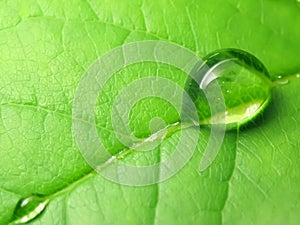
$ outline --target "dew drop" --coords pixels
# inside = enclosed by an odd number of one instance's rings
[[[275,82],[280,85],[284,85],[289,83],[289,80],[287,79],[280,78],[280,79]]]
[[[262,63],[254,56],[244,51],[236,49],[222,49],[211,53],[203,58],[203,63],[196,66],[194,75],[191,76],[195,79],[188,78],[186,89],[195,104],[197,108],[200,124],[210,124],[214,123],[221,124],[225,123],[227,128],[231,129],[241,125],[245,124],[253,119],[264,109],[271,99],[271,89],[272,83],[268,72]],[[216,97],[216,101],[208,103],[205,93],[204,95],[205,90],[212,92],[213,97],[216,90],[209,86],[217,85],[224,99]],[[220,104],[221,100],[225,106],[221,111],[217,111],[212,115],[209,105],[214,104]]]
[[[36,195],[32,195],[32,196],[20,200],[15,209],[11,224],[23,224],[28,222],[31,221],[36,218],[44,211],[47,206],[50,200],[46,198],[41,196]]]
[[[280,74],[278,77],[277,75],[277,79],[276,83],[280,85],[284,85],[289,83],[289,80],[288,79],[284,79]]]

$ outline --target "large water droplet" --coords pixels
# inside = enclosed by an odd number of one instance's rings
[[[48,204],[50,200],[46,198],[41,196],[36,195],[32,195],[32,196],[20,200],[15,209],[11,224],[23,224],[28,222],[34,219],[42,213]]]
[[[229,129],[246,123],[251,120],[261,112],[268,103],[271,97],[271,83],[268,72],[262,63],[254,56],[244,51],[236,49],[222,49],[212,53],[203,58],[203,63],[196,68],[193,76],[195,80],[189,78],[186,84],[186,89],[195,103],[198,111],[198,115],[200,120],[200,124],[209,124],[216,123],[225,124]],[[212,92],[218,89],[208,88],[213,85],[217,85],[222,93],[223,99],[219,97],[208,104],[206,97],[205,90]],[[212,115],[210,108],[211,105],[221,104],[225,102],[225,109],[221,107],[222,111],[215,111]],[[214,92],[209,94],[213,96]]]

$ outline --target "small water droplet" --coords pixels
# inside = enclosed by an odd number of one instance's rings
[[[284,85],[289,83],[289,80],[284,78],[280,75],[276,77],[278,78],[277,79],[276,83],[280,85]]]
[[[287,79],[283,79],[275,81],[278,83],[276,84],[283,85],[290,83],[289,82],[289,80]]]
[[[36,218],[44,211],[47,206],[50,200],[42,196],[37,195],[33,195],[19,201],[15,209],[11,224],[23,224],[28,222],[31,221]]]
[[[262,63],[254,56],[244,51],[236,49],[222,49],[209,54],[203,58],[204,63],[199,64],[201,68],[193,71],[199,71],[192,76],[198,78],[192,81],[192,85],[187,85],[186,89],[192,99],[197,107],[200,124],[225,123],[227,128],[231,129],[244,124],[250,121],[260,113],[270,100],[271,96],[271,89],[272,83],[268,72]],[[209,105],[215,104],[221,104],[221,100],[225,102],[225,110],[220,106],[221,111],[217,111],[212,115]],[[208,104],[204,90],[210,91],[217,101]],[[209,88],[210,86],[214,87],[218,86],[222,93],[223,99],[214,94],[218,90],[213,88]],[[191,78],[189,78],[187,84],[191,83]]]

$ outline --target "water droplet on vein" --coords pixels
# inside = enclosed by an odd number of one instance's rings
[[[186,89],[195,104],[197,108],[200,124],[210,124],[214,123],[225,124],[228,129],[232,128],[245,124],[255,118],[266,106],[270,100],[271,96],[271,89],[272,83],[268,71],[260,61],[254,56],[244,51],[236,49],[221,49],[209,54],[203,58],[204,63],[199,66],[202,67],[194,70],[198,72],[192,76],[197,79],[188,78]],[[208,105],[214,105],[221,104],[221,101],[224,101],[225,106],[219,110],[217,105],[213,113]],[[209,101],[213,101],[208,104],[207,99],[207,92],[212,96],[216,96],[216,100],[212,97]],[[222,99],[217,93],[221,91]],[[198,84],[195,80],[199,80]]]
[[[49,202],[49,199],[39,195],[32,195],[19,201],[15,209],[13,217],[10,224],[23,224],[28,222],[31,221],[36,218],[44,211],[47,206]]]
[[[280,75],[276,77],[279,79],[275,82],[280,85],[284,85],[289,83],[289,80],[285,78],[284,78]]]

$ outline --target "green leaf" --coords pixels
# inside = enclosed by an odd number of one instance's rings
[[[241,1],[237,0],[217,1],[130,1],[84,1],[78,0],[66,1],[18,0],[0,2],[0,179],[0,224],[8,224],[14,217],[15,208],[20,200],[33,195],[45,196],[51,201],[46,209],[32,224],[251,224],[297,224],[299,220],[300,177],[299,154],[299,120],[300,101],[297,96],[300,81],[295,74],[300,71],[300,31],[296,25],[300,22],[299,5],[298,1]],[[200,174],[198,168],[211,132],[201,127],[196,151],[189,163],[177,174],[166,182],[144,187],[130,187],[113,183],[95,174],[82,157],[72,134],[72,107],[75,91],[85,71],[98,57],[113,48],[129,42],[150,39],[170,41],[187,48],[202,56],[216,49],[227,47],[239,48],[248,51],[261,59],[270,72],[275,85],[271,104],[260,118],[249,127],[236,132],[232,131],[227,132],[220,152],[210,168]],[[99,98],[95,115],[99,134],[105,145],[113,153],[119,153],[124,147],[111,131],[110,110],[113,100],[123,88],[133,81],[142,77],[153,76],[165,77],[183,87],[187,76],[182,71],[163,64],[143,63],[128,67],[114,75],[105,86]],[[133,107],[130,125],[135,134],[142,138],[149,136],[148,122],[154,117],[163,117],[168,124],[178,121],[178,115],[168,103],[158,99],[152,98]],[[159,148],[151,153],[129,155],[123,159],[131,163],[141,164],[156,162],[170,154],[178,140],[180,132],[176,132],[166,138]],[[278,74],[290,81],[285,85],[276,84]],[[196,128],[189,128],[191,133]]]

